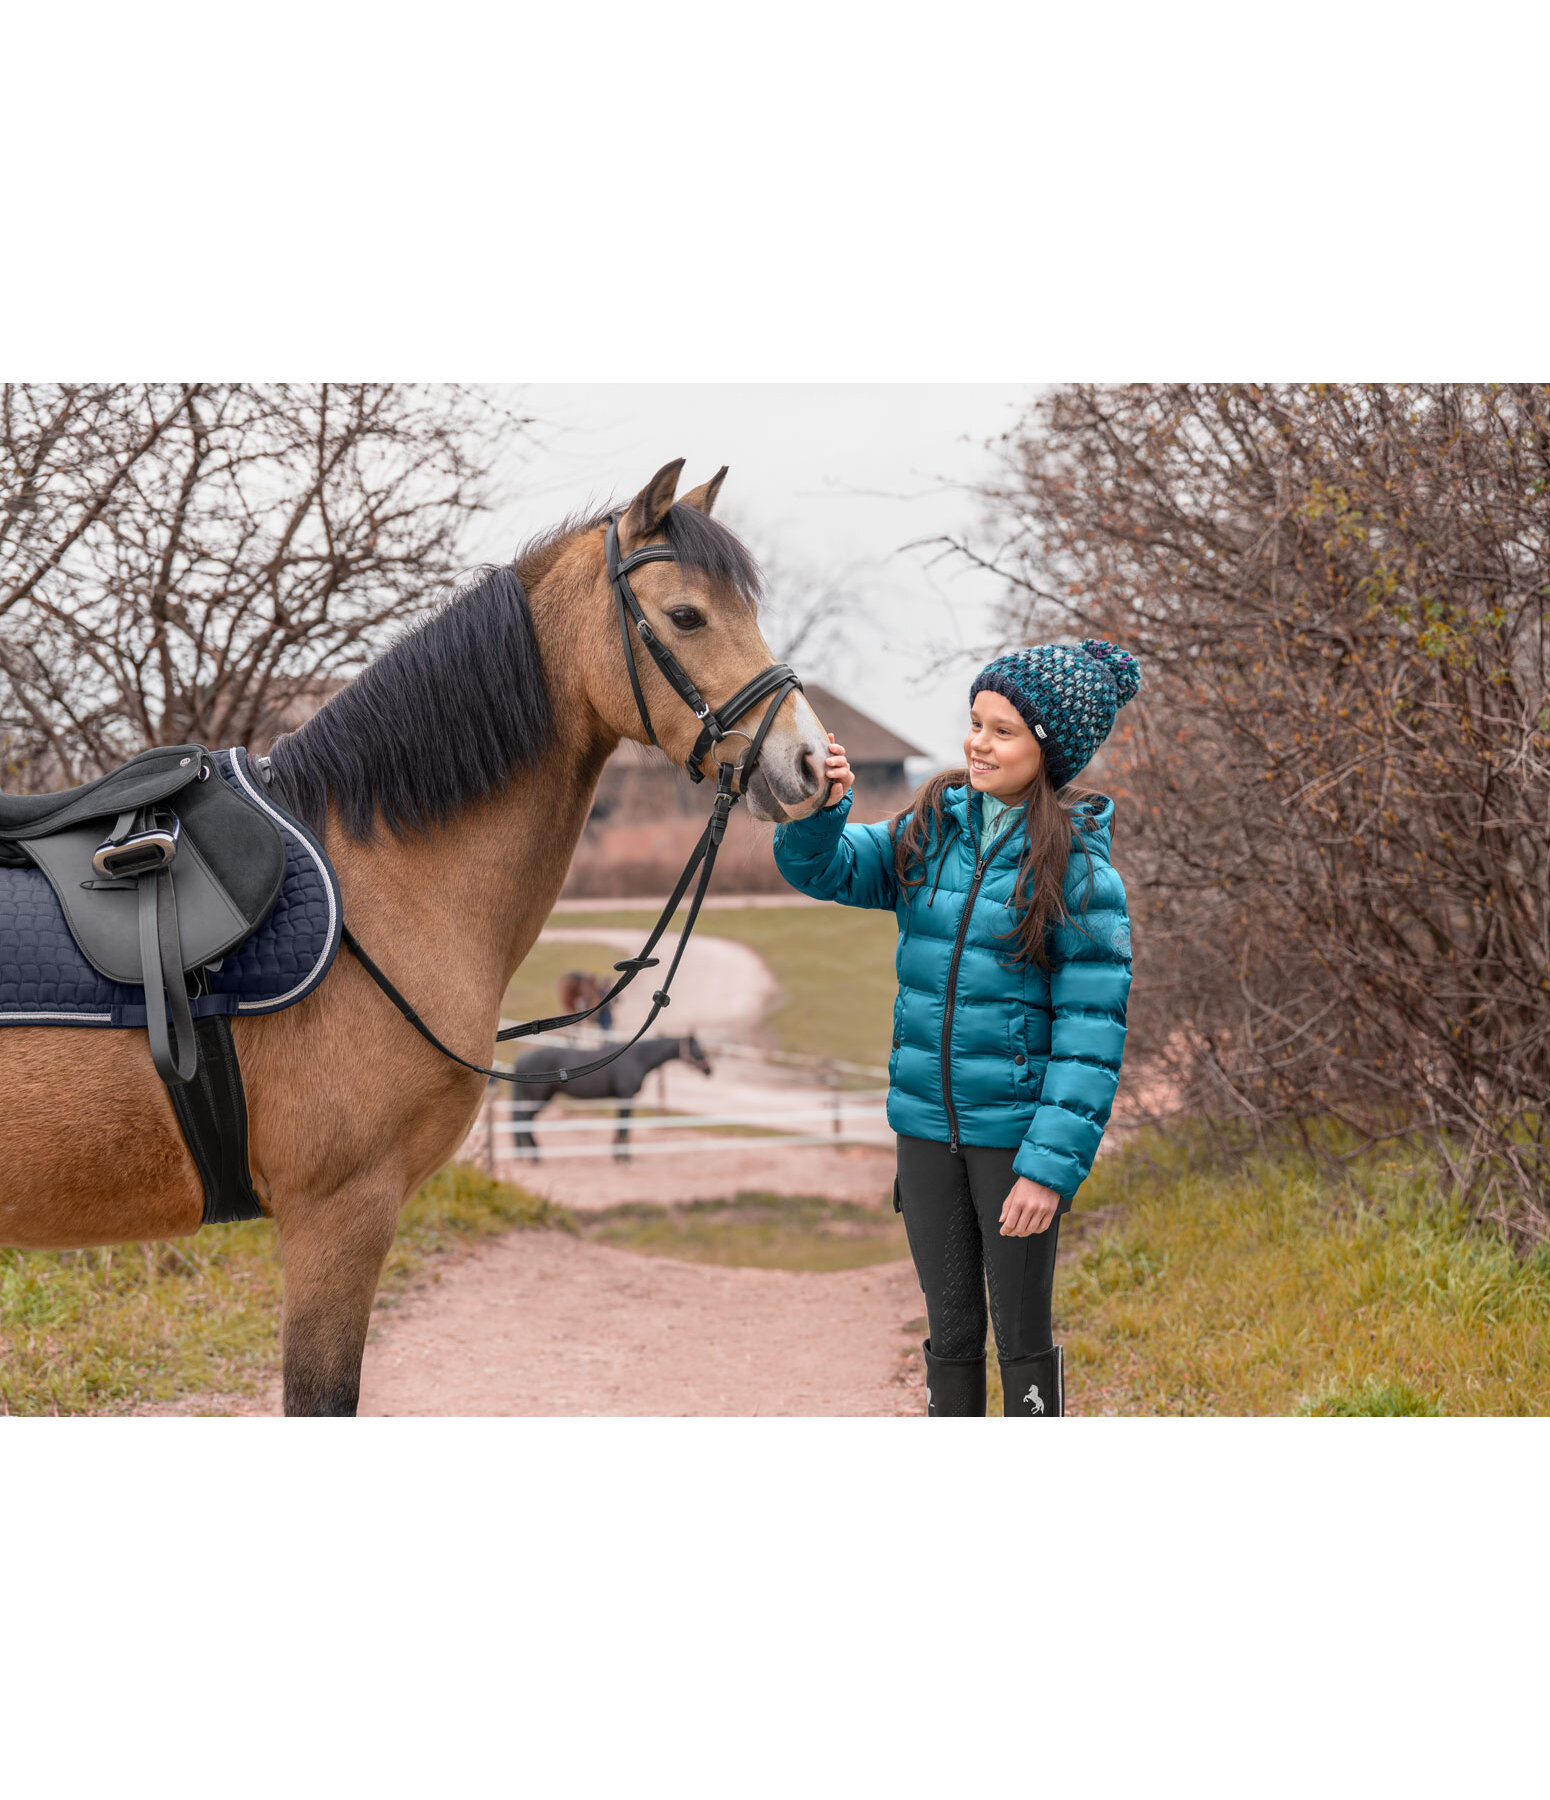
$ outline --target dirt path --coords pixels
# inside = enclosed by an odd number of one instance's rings
[[[363,1367],[361,1413],[380,1415],[914,1415],[924,1412],[923,1299],[908,1261],[824,1273],[725,1267],[637,1254],[557,1232],[517,1231],[440,1265],[422,1285],[375,1313]],[[497,1171],[565,1206],[583,1210],[627,1202],[725,1198],[750,1190],[880,1206],[889,1204],[893,1172],[892,1144],[787,1145],[718,1138],[715,1154],[643,1154],[631,1162],[546,1157],[540,1164],[497,1155]],[[697,939],[675,986],[675,1024],[735,1040],[760,1018],[777,985],[764,960],[735,941]],[[716,1112],[789,1107],[828,1097],[796,1071],[728,1057],[709,1080],[681,1064],[666,1069],[659,1099],[675,1109]],[[207,1395],[146,1411],[278,1413],[278,1383],[248,1398]],[[637,948],[638,934],[586,928],[544,932],[545,937]],[[631,993],[614,1030],[631,1032],[644,997]],[[477,1126],[462,1154],[481,1163],[489,1146]]]
[[[441,1282],[418,1291],[380,1318],[365,1357],[361,1412],[372,1415],[914,1415],[925,1409],[916,1329],[924,1304],[908,1262],[823,1274],[718,1267],[637,1255],[552,1232],[505,1237],[446,1271]]]

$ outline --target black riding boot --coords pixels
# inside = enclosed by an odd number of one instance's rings
[[[1037,1355],[1012,1361],[1001,1360],[1004,1416],[1064,1416],[1064,1376],[1062,1347],[1056,1346]]]
[[[927,1375],[928,1416],[984,1417],[986,1413],[986,1360],[984,1356],[967,1359],[940,1358],[931,1352],[929,1339],[922,1343]]]

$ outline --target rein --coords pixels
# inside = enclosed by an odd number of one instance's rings
[[[605,550],[625,661],[638,711],[652,745],[660,749],[638,675],[630,625],[671,686],[703,726],[685,766],[694,782],[705,779],[697,763],[730,735],[746,739],[749,748],[734,764],[717,757],[717,787],[709,820],[650,935],[638,955],[612,965],[620,977],[593,1007],[574,1013],[514,1025],[496,1032],[498,1044],[582,1023],[611,1002],[644,969],[660,965],[652,953],[699,869],[684,929],[662,985],[642,1026],[628,1041],[606,1055],[575,1067],[524,1074],[487,1067],[463,1058],[441,1041],[345,926],[341,941],[412,1027],[444,1056],[475,1073],[514,1084],[562,1083],[608,1066],[643,1037],[670,1001],[670,990],[705,896],[732,807],[741,798],[775,717],[786,696],[803,685],[787,664],[771,664],[714,710],[647,620],[629,584],[629,572],[648,562],[677,560],[667,545],[646,546],[620,560],[617,513],[609,515]],[[768,695],[771,700],[752,736],[733,724]]]

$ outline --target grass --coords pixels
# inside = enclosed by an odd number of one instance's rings
[[[896,981],[893,962],[898,930],[892,913],[837,906],[724,909],[701,913],[695,933],[730,939],[748,946],[765,960],[779,984],[779,993],[767,1010],[757,1035],[766,1048],[881,1067],[889,1060]],[[508,1005],[517,1008],[517,986],[534,970],[535,987],[523,991],[524,1018],[553,1008],[557,976],[569,968],[605,968],[626,953],[572,943],[537,946],[509,991]],[[567,913],[560,909],[548,921],[556,926],[638,929],[643,940],[656,915],[636,911]],[[555,965],[534,963],[533,957],[555,950],[563,953]],[[873,1077],[857,1078],[862,1085],[874,1085]]]
[[[278,1377],[280,1272],[274,1228],[267,1222],[207,1227],[190,1240],[70,1252],[0,1250],[0,1414],[118,1413],[198,1394],[250,1395]],[[569,1227],[569,1215],[530,1194],[466,1166],[450,1165],[424,1186],[406,1207],[383,1276],[377,1305],[389,1306],[438,1260],[487,1235],[516,1228]]]
[[[1375,1416],[1540,1414],[1550,1410],[1550,1250],[1522,1259],[1499,1234],[1475,1227],[1441,1200],[1434,1172],[1423,1162],[1375,1159],[1356,1166],[1361,1189],[1341,1188],[1307,1160],[1291,1153],[1259,1156],[1231,1169],[1210,1163],[1198,1145],[1147,1140],[1100,1160],[1077,1205],[1088,1235],[1063,1249],[1056,1287],[1057,1338],[1066,1344],[1069,1388],[1081,1412]]]
[[[909,1254],[901,1220],[890,1209],[831,1201],[819,1196],[792,1197],[744,1191],[730,1199],[697,1201],[673,1206],[629,1203],[580,1217],[577,1228],[586,1237],[637,1253],[731,1266],[826,1272],[859,1268],[904,1258]]]

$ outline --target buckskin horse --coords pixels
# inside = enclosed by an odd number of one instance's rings
[[[758,569],[737,538],[709,516],[726,471],[675,501],[681,459],[662,468],[618,516],[614,543],[607,514],[568,519],[464,586],[425,623],[405,635],[272,751],[273,795],[321,834],[339,875],[345,922],[382,972],[458,1056],[479,1064],[495,1039],[501,998],[557,899],[605,763],[622,738],[657,741],[668,755],[714,777],[722,760],[662,663],[712,699],[739,693],[772,662],[757,621]],[[485,1081],[411,1030],[359,956],[341,954],[317,991],[282,1013],[234,1020],[233,1036],[246,1086],[251,1180],[277,1230],[283,1263],[282,1340],[284,1408],[288,1415],[354,1414],[370,1310],[403,1203],[461,1144],[479,1109]],[[202,1189],[143,1031],[12,1026],[0,1034],[0,1243],[27,1248],[83,1247],[189,1235],[201,1222]],[[773,821],[804,816],[822,805],[825,732],[799,690],[783,692],[743,786],[753,816]],[[621,645],[609,561],[651,549],[634,571],[634,600],[659,642],[648,657]]]

